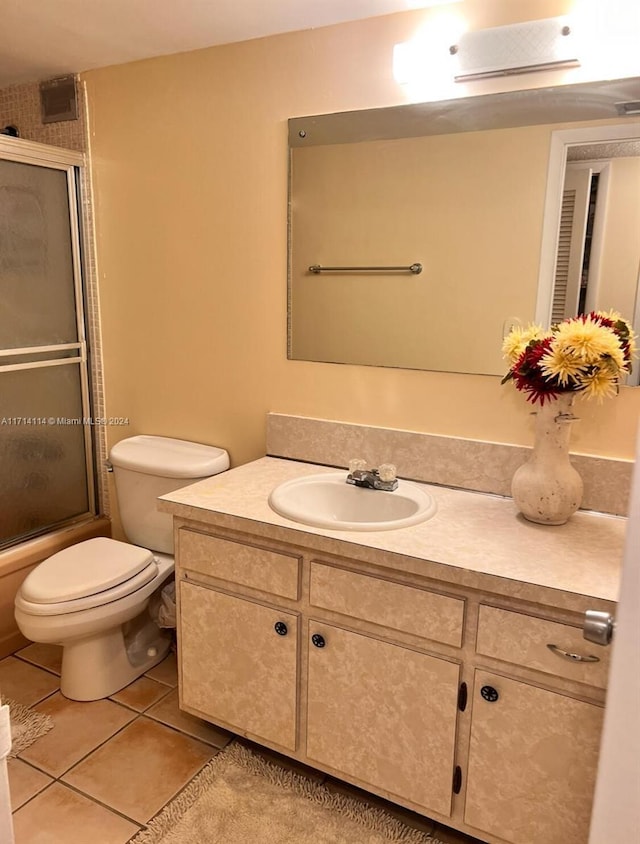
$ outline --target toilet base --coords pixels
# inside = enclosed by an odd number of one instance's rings
[[[80,701],[91,701],[108,697],[126,686],[164,659],[171,646],[171,638],[169,633],[158,628],[145,611],[142,615],[114,629],[84,638],[66,642],[63,648],[61,678],[61,694],[70,699]]]

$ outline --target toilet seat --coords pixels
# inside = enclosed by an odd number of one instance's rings
[[[129,595],[140,589],[157,577],[159,569],[154,559],[149,566],[137,575],[113,588],[82,598],[59,602],[39,603],[28,600],[20,591],[16,597],[15,606],[32,615],[43,616],[67,614],[99,607]]]
[[[150,582],[158,574],[158,566],[153,554],[146,549],[102,537],[79,543],[53,555],[38,566],[24,581],[16,600],[24,611],[37,615],[51,615],[73,612],[103,605],[135,591]]]

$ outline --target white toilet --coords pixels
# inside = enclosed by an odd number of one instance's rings
[[[224,449],[164,437],[136,436],[120,441],[110,452],[123,530],[132,544],[105,538],[97,538],[84,541],[55,554],[38,565],[25,579],[15,601],[15,619],[23,635],[34,642],[63,645],[61,691],[68,698],[85,701],[107,697],[130,683],[164,658],[170,646],[170,637],[148,616],[147,607],[151,597],[174,571],[172,516],[156,511],[156,497],[229,469],[229,457]]]

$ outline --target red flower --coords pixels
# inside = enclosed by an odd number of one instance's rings
[[[560,393],[570,391],[567,387],[560,384],[556,378],[548,378],[543,375],[540,366],[541,359],[549,350],[553,337],[546,337],[531,341],[518,359],[503,382],[512,378],[517,389],[527,394],[527,400],[533,403],[539,401],[542,406],[546,401],[553,399]]]

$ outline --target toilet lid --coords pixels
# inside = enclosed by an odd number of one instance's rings
[[[153,555],[149,550],[105,537],[99,537],[76,544],[53,555],[38,565],[24,581],[21,591],[25,599],[34,603],[46,604],[88,597],[112,588],[132,578],[148,566],[153,561]]]

